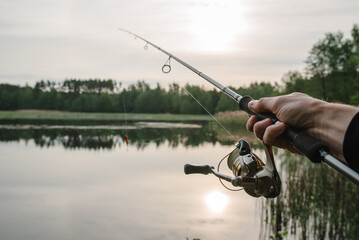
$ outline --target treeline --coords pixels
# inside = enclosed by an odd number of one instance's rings
[[[284,85],[283,88],[283,93],[288,93],[297,91],[306,93],[314,97],[323,99],[325,100],[357,105],[359,104],[359,27],[357,24],[353,26],[350,39],[344,39],[343,33],[327,33],[324,38],[318,41],[312,48],[306,60],[306,77],[298,72],[290,72],[285,75],[282,80]]]
[[[98,79],[84,80],[71,79],[66,80],[62,83],[56,83],[48,81],[40,81],[33,87],[28,86],[23,87],[6,84],[0,84],[0,110],[32,109],[55,110],[81,112],[111,112],[144,113],[165,113],[188,114],[204,114],[207,112],[186,92],[188,91],[212,113],[229,110],[233,110],[237,109],[237,105],[230,99],[215,89],[211,90],[206,90],[200,86],[188,85],[181,87],[175,83],[170,84],[167,90],[158,84],[155,88],[150,88],[149,84],[144,81],[140,81],[125,88],[121,89],[121,83],[111,80],[102,80]],[[246,92],[255,97],[266,96],[271,95],[276,92],[273,86],[269,83],[252,83],[249,88],[241,89],[232,89],[242,93]]]
[[[121,83],[111,79],[106,80],[98,79],[81,80],[77,79],[68,79],[61,83],[46,81],[40,81],[33,87],[28,86],[23,87],[6,84],[0,84],[0,110],[36,109],[84,112],[112,112],[145,113],[205,114],[207,112],[186,92],[188,91],[212,113],[230,110],[237,110],[237,105],[228,97],[215,89],[209,90],[193,85],[188,85],[181,87],[175,83],[170,84],[167,89],[157,84],[156,88],[152,88],[143,80],[123,88]],[[345,39],[342,33],[328,33],[313,46],[306,61],[305,75],[295,70],[285,74],[280,83],[255,82],[246,87],[230,88],[242,95],[249,95],[256,99],[266,96],[273,96],[295,92],[303,92],[315,97],[330,101],[336,101],[344,103],[358,105],[359,101],[359,26],[354,24],[351,34],[351,38]]]

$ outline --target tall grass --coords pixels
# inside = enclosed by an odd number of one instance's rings
[[[237,111],[230,111],[220,112],[216,114],[216,118],[218,119],[223,123],[227,125],[232,125],[230,124],[236,125],[245,126],[246,123],[248,119],[248,114],[243,111],[239,111],[239,110]]]
[[[280,158],[283,159],[280,172],[282,176],[283,187],[282,192],[276,199],[264,200],[263,203],[262,213],[267,222],[262,229],[263,236],[269,235],[276,239],[281,239],[285,238],[281,233],[288,231],[291,236],[301,239],[358,239],[359,233],[358,222],[359,224],[359,188],[341,175],[324,164],[315,164],[300,156],[290,154],[286,152],[282,152]]]

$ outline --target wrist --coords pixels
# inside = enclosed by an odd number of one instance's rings
[[[323,119],[325,119],[328,117],[325,115],[331,115],[332,108],[331,110],[330,108],[330,103],[320,100],[313,98],[312,99],[312,100],[308,107],[311,109],[310,114],[312,115],[308,116],[308,119],[312,119],[311,123],[309,124],[310,126],[310,128],[318,128],[317,130],[321,129],[321,127],[319,128],[317,127],[323,125]]]
[[[337,157],[344,160],[343,153],[343,143],[346,131],[350,122],[354,116],[358,111],[358,109],[354,107],[347,105],[332,103],[322,102],[321,100],[322,104],[318,105],[320,113],[316,116],[315,125],[316,130],[314,135],[317,135],[317,137],[328,144],[330,152]]]

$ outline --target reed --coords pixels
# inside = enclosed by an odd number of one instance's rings
[[[296,238],[303,239],[357,239],[359,232],[357,225],[359,221],[359,191],[358,187],[335,171],[323,164],[314,164],[303,157],[295,155],[282,151],[279,158],[283,159],[280,167],[280,171],[283,185],[282,192],[278,198],[270,200],[263,200],[262,213],[266,220],[273,220],[274,224],[265,224],[262,229],[264,235],[276,236],[274,239],[284,239],[279,233],[287,231]]]
[[[239,111],[230,111],[220,112],[216,114],[216,118],[220,120],[222,124],[223,123],[228,125],[230,124],[234,124],[242,126],[246,126],[245,125],[248,119],[248,114],[243,111],[237,110]]]

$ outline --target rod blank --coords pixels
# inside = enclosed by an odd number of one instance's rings
[[[160,51],[164,53],[171,58],[175,60],[201,77],[217,87],[217,88],[221,89],[224,93],[233,99],[238,103],[242,97],[242,96],[236,93],[227,87],[224,86],[218,82],[207,75],[198,70],[182,60],[178,58],[172,54],[154,44],[138,35],[127,30],[122,28],[119,28],[120,31],[126,32],[133,36],[142,40],[147,44],[152,46]]]

